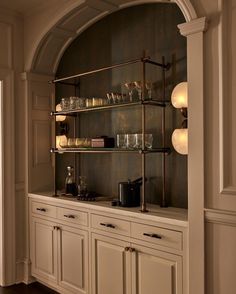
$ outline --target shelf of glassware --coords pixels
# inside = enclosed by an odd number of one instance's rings
[[[147,99],[149,100],[140,101],[128,102],[116,104],[108,104],[99,106],[80,108],[76,109],[72,109],[64,111],[57,111],[51,112],[51,115],[68,115],[72,116],[82,112],[100,111],[105,110],[118,108],[125,107],[143,105],[149,105],[161,107],[165,107],[170,104],[170,101],[166,101]]]
[[[98,148],[92,147],[94,148],[64,148],[60,149],[54,148],[51,149],[51,153],[131,153],[142,154],[155,153],[159,153],[170,154],[171,150],[169,147],[161,148],[143,149],[145,150],[139,149],[128,149],[122,148],[124,149],[118,148]]]

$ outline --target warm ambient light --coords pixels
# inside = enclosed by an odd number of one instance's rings
[[[171,97],[171,101],[173,106],[176,108],[187,108],[188,106],[188,87],[187,82],[182,82],[175,86],[175,87],[173,90]]]
[[[173,146],[177,152],[183,155],[187,155],[188,153],[188,129],[186,128],[182,128],[184,129],[175,129],[172,135],[172,142]]]
[[[188,97],[188,83],[186,82],[182,82],[175,86],[173,90],[171,97],[171,101],[173,106],[178,109],[181,109],[181,112],[185,119],[182,124],[182,128],[174,130],[173,134],[172,135],[172,143],[175,150],[179,153],[183,155],[187,155],[188,153],[188,139],[187,118]]]
[[[66,116],[62,115],[57,115],[56,117],[56,121],[59,122],[61,122],[65,120],[66,118]],[[58,104],[56,106],[56,112],[63,110],[61,109],[61,105],[59,104]]]

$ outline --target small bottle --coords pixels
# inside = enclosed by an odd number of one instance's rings
[[[72,166],[68,166],[67,169],[67,174],[68,172],[65,182],[65,190],[66,194],[72,194],[73,196],[77,196],[78,194],[77,186],[76,185],[74,175],[74,168]]]

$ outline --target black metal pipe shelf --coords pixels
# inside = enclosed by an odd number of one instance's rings
[[[89,71],[61,78],[53,79],[55,80],[50,80],[49,83],[58,83],[72,79],[73,79],[85,76],[96,73],[104,71],[121,67],[126,66],[137,63],[141,62],[144,63],[148,63],[162,68],[166,70],[167,70],[170,68],[170,64],[169,63],[165,64],[156,62],[151,60],[150,57],[145,57],[143,58],[142,58],[131,60],[124,62],[115,64],[110,66],[104,67]],[[77,83],[74,83],[75,86],[77,86]],[[70,83],[69,83],[70,85],[72,84]]]
[[[168,147],[162,148],[144,149],[145,150],[139,149],[129,149],[109,148],[97,148],[93,147],[95,148],[64,148],[60,149],[54,148],[50,149],[51,153],[134,153],[139,154],[158,153],[162,153],[169,154],[171,153],[171,149]]]
[[[51,115],[72,115],[72,116],[82,112],[100,111],[105,110],[118,108],[125,107],[143,105],[148,105],[161,107],[165,107],[170,104],[170,101],[152,100],[145,100],[143,101],[138,101],[125,103],[113,104],[111,105],[97,106],[85,108],[70,110],[67,111],[51,112]]]

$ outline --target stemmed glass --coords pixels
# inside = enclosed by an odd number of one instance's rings
[[[137,88],[139,100],[143,99],[142,98],[142,82],[140,81],[135,81],[134,83],[136,90]]]
[[[148,91],[148,98],[151,99],[152,99],[152,89],[153,85],[152,82],[146,82],[146,88]]]
[[[133,90],[135,89],[135,85],[134,82],[129,82],[131,83],[125,83],[124,85],[128,90],[130,92],[128,92],[130,100],[131,103],[133,100]]]

